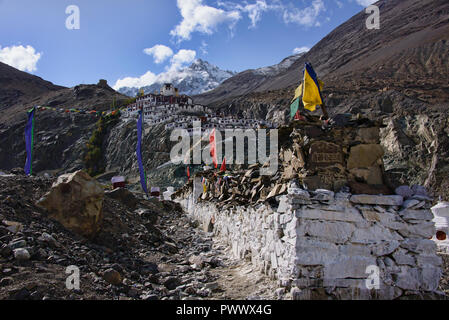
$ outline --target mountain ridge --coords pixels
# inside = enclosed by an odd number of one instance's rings
[[[134,98],[142,88],[145,94],[152,93],[159,90],[164,83],[171,83],[179,89],[180,93],[190,95],[200,94],[216,88],[221,82],[236,74],[233,71],[223,70],[216,66],[208,62],[201,59],[196,59],[191,65],[174,71],[168,71],[158,75],[158,79],[153,84],[139,88],[137,87],[124,87],[116,89],[118,92]]]
[[[324,80],[327,87],[338,87],[348,89],[359,86],[371,87],[371,92],[388,87],[394,87],[402,91],[409,89],[409,95],[419,98],[429,95],[428,102],[445,101],[449,98],[448,74],[443,71],[448,69],[449,11],[449,2],[442,0],[395,0],[387,1],[383,0],[376,3],[380,7],[381,21],[380,30],[368,30],[364,24],[367,16],[363,10],[336,28],[284,71],[261,81],[259,77],[252,75],[250,70],[244,71],[229,79],[213,90],[195,97],[202,104],[215,104],[219,107],[227,104],[234,98],[249,93],[269,91],[289,88],[299,84],[304,62],[311,62],[320,78]],[[425,83],[431,83],[434,88],[429,88]],[[410,61],[410,67],[403,67]],[[237,89],[244,84],[244,89]],[[434,61],[435,65],[430,64],[429,61]],[[418,79],[419,85],[413,82]],[[418,59],[417,54],[421,55]]]

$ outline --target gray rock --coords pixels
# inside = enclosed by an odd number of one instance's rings
[[[30,254],[27,249],[21,248],[17,248],[19,249],[14,249],[13,252],[15,259],[21,261],[25,261],[30,259]]]
[[[437,246],[436,245],[434,241],[426,239],[406,239],[401,243],[401,247],[418,254],[429,254],[436,253]]]
[[[173,290],[177,288],[181,283],[180,279],[176,277],[168,277],[163,283],[163,285],[169,290]]]
[[[4,257],[8,257],[12,254],[13,250],[11,247],[12,246],[7,245],[3,245],[0,250],[0,255],[2,255]]]
[[[13,283],[13,278],[9,277],[6,277],[0,280],[0,287],[5,286],[7,286]]]
[[[412,220],[410,219],[417,220],[432,220],[433,216],[430,210],[418,210],[406,209],[399,212],[399,213],[404,220]]]
[[[122,278],[121,274],[117,271],[111,268],[103,272],[102,276],[105,281],[113,285],[118,285],[122,283]]]
[[[23,248],[27,246],[27,242],[24,240],[20,240],[16,241],[10,242],[9,246],[13,249]]]
[[[395,261],[398,265],[405,265],[416,266],[416,262],[414,257],[410,254],[408,254],[406,250],[405,250],[400,249],[395,252],[394,252],[392,256]]]
[[[420,201],[415,199],[411,199],[404,201],[403,206],[403,208],[408,209],[406,208],[410,208],[420,203]]]
[[[206,289],[208,289],[212,291],[217,291],[215,290],[219,289],[219,286],[217,282],[210,282],[212,283],[207,283],[205,286]]]
[[[396,188],[395,191],[396,194],[401,196],[405,198],[410,198],[414,193],[410,187],[405,185],[404,185]]]
[[[314,197],[312,198],[313,200],[324,201],[329,201],[334,199],[334,192],[328,190],[322,189],[318,189],[314,191]]]
[[[416,195],[428,197],[427,189],[425,187],[418,185],[413,185],[411,189],[412,189],[414,195]]]
[[[351,202],[356,203],[364,204],[379,205],[400,206],[403,204],[403,197],[399,195],[383,196],[385,195],[353,195],[350,199]]]

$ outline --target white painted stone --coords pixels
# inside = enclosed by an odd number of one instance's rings
[[[281,225],[289,223],[292,219],[293,219],[294,215],[292,212],[288,212],[284,214],[281,214],[279,218],[279,222]]]
[[[364,204],[379,205],[400,206],[403,204],[403,197],[399,195],[392,195],[388,196],[382,195],[353,195],[350,199],[351,202],[356,203]]]
[[[273,251],[271,254],[271,264],[272,268],[277,269],[278,267],[278,262],[276,254]]]
[[[291,208],[291,204],[289,203],[289,199],[288,197],[284,195],[285,196],[281,196],[279,204],[277,211],[277,212],[281,213],[285,213],[286,212]]]
[[[443,217],[449,218],[449,202],[439,202],[439,203],[431,208],[431,210],[434,215],[434,216]]]

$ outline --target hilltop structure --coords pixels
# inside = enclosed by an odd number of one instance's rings
[[[241,129],[258,128],[262,126],[271,127],[272,124],[262,120],[241,118],[234,116],[225,116],[212,111],[212,109],[199,104],[195,104],[192,98],[186,95],[180,95],[179,90],[169,83],[165,83],[159,92],[144,95],[137,97],[136,102],[128,107],[123,113],[124,118],[134,118],[138,116],[138,112],[142,109],[145,122],[150,125],[165,124],[165,130],[178,128],[182,128],[192,131],[192,126],[194,121],[201,121],[202,127],[206,129],[215,128],[219,130],[232,129]]]

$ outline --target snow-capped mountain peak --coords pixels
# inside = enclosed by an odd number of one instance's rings
[[[189,66],[173,71],[169,71],[159,74],[155,82],[147,86],[142,87],[145,93],[151,93],[159,90],[164,83],[171,83],[178,88],[181,94],[194,95],[203,93],[211,90],[215,88],[225,80],[235,75],[235,72],[224,70],[201,59],[197,59]],[[134,87],[123,87],[118,89],[118,92],[130,96],[136,96],[140,88]]]

